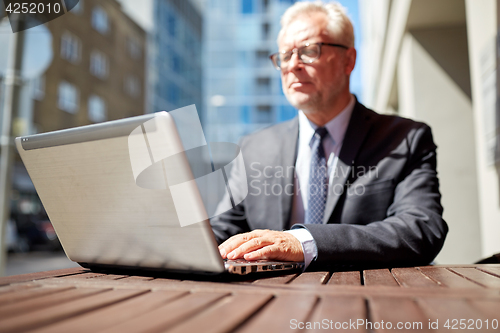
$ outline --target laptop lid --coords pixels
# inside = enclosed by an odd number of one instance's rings
[[[138,186],[131,160],[132,148],[136,154],[143,154],[143,147],[139,144],[131,148],[130,142],[148,141],[143,125],[148,121],[150,131],[162,138],[163,150],[176,152],[174,170],[182,176],[190,172],[189,162],[183,157],[183,147],[173,119],[166,111],[158,113],[59,131],[16,138],[16,146],[64,249],[69,259],[76,262],[93,264],[208,272],[223,272],[224,268],[208,218],[198,223],[181,225],[169,186],[151,186],[147,188]],[[207,216],[203,202],[194,200],[195,204],[185,208],[187,213],[202,216]],[[141,183],[156,182],[161,180],[154,178],[141,179]],[[168,172],[164,164],[158,164],[159,171]]]

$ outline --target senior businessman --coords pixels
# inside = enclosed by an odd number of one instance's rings
[[[343,7],[337,3],[299,2],[289,8],[282,17],[278,41],[278,52],[270,56],[274,66],[281,71],[282,89],[289,102],[299,110],[296,118],[263,130],[244,138],[240,143],[245,165],[236,165],[231,172],[230,181],[248,189],[248,196],[235,208],[215,218],[211,222],[223,258],[252,260],[263,259],[294,261],[305,261],[307,267],[324,268],[333,265],[363,265],[387,267],[429,264],[442,248],[448,229],[443,219],[436,165],[436,149],[430,129],[426,124],[395,116],[381,115],[361,105],[349,91],[350,76],[356,61],[353,27]]]

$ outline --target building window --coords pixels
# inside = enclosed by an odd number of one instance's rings
[[[169,13],[167,21],[167,25],[168,31],[170,36],[175,37],[176,31],[176,18],[174,15],[170,14]]]
[[[132,38],[127,38],[127,47],[128,53],[132,59],[138,60],[141,58],[141,54],[142,52],[141,47],[138,41]]]
[[[32,92],[32,98],[36,100],[41,100],[44,98],[45,94],[45,78],[44,76],[40,76],[34,79],[33,79],[31,87],[32,87],[31,94]]]
[[[107,114],[106,107],[105,103],[103,99],[96,95],[92,95],[89,97],[88,104],[88,116],[90,121],[96,123],[105,121],[107,118]]]
[[[95,76],[102,79],[106,78],[108,74],[108,61],[106,55],[101,52],[97,51],[93,51],[91,54],[90,61],[90,72]]]
[[[297,115],[297,110],[293,107],[289,105],[281,105],[280,108],[279,117],[278,121],[284,121],[289,120],[293,118]]]
[[[270,94],[271,93],[270,88],[270,78],[257,78],[256,83],[256,93],[260,95]]]
[[[246,105],[244,105],[240,107],[240,121],[245,124],[249,124],[251,122],[250,119],[250,106]]]
[[[169,102],[175,105],[178,103],[180,95],[179,87],[175,84],[171,82],[170,82],[168,86],[168,90],[167,94],[168,100]]]
[[[76,63],[80,61],[81,47],[81,43],[79,39],[75,36],[69,32],[65,32],[61,38],[61,57],[69,61],[69,62]]]
[[[60,109],[73,114],[77,112],[79,107],[79,93],[77,88],[73,85],[63,80],[59,85],[58,92],[58,105],[59,109]]]
[[[140,94],[140,82],[138,78],[132,75],[130,75],[125,79],[124,86],[125,92],[129,95],[135,98],[139,96]]]
[[[71,4],[70,2],[70,5],[76,1],[77,1],[76,5],[70,10],[73,14],[76,14],[81,15],[83,12],[83,1],[85,0],[73,0]],[[67,1],[66,3],[68,3]]]
[[[172,61],[171,66],[172,64],[172,69],[177,73],[181,73],[181,58],[174,52],[172,52],[172,56],[171,61]]]
[[[267,105],[263,105],[265,106],[258,106],[256,111],[255,118],[255,122],[258,123],[272,123],[273,121],[272,117],[271,106]]]
[[[264,66],[268,65],[271,66],[271,62],[269,58],[270,52],[267,50],[257,50],[256,53],[256,65],[259,66]]]
[[[264,13],[265,12],[267,12],[269,8],[269,0],[262,0],[262,5]]]
[[[270,35],[270,24],[268,23],[263,23],[262,26],[262,38],[265,40],[269,39]]]
[[[242,12],[244,14],[249,14],[253,12],[253,0],[241,0]]]
[[[100,7],[98,6],[93,9],[91,23],[92,21],[92,27],[98,31],[102,34],[106,34],[107,33],[109,29],[109,24],[108,17],[107,13]]]

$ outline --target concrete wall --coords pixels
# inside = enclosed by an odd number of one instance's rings
[[[443,198],[444,216],[450,227],[450,233],[443,250],[436,260],[440,263],[471,263],[500,251],[500,164],[494,162],[493,154],[499,130],[500,111],[495,109],[499,90],[496,83],[497,73],[497,0],[361,0],[360,7],[365,39],[361,55],[365,80],[365,103],[381,113],[392,112],[426,122],[432,127],[435,141],[438,146],[438,168]]]
[[[438,148],[438,170],[444,215],[450,230],[444,248],[436,259],[436,263],[471,263],[481,258],[481,243],[479,225],[479,211],[478,207],[473,118],[472,107],[470,99],[460,86],[440,65],[435,59],[435,56],[445,62],[451,54],[443,50],[440,35],[455,35],[458,42],[460,36],[465,37],[462,29],[457,28],[453,31],[437,29],[430,35],[428,29],[424,34],[418,33],[420,39],[425,41],[427,49],[411,34],[407,33],[404,38],[399,59],[398,76],[399,115],[426,122],[433,130],[434,140]],[[468,68],[467,59],[462,59],[466,63],[457,67]],[[467,76],[454,71],[457,77]]]
[[[487,129],[491,124],[492,115],[495,111],[496,83],[496,58],[495,49],[497,34],[497,0],[466,0],[467,18],[467,28],[469,43],[469,51],[471,76],[475,134],[475,142],[477,154],[476,163],[478,174],[479,205],[481,218],[480,223],[482,242],[482,254],[484,258],[500,251],[500,198],[499,191],[500,187],[498,166],[493,165],[488,157]]]

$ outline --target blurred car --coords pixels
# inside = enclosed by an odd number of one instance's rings
[[[54,229],[51,223],[48,219],[41,219],[37,216],[33,215],[17,215],[15,221],[15,227],[17,230],[17,235],[11,237],[16,238],[16,243],[13,247],[12,251],[23,252],[37,250],[44,250],[53,251],[62,250],[62,247],[58,239]]]

